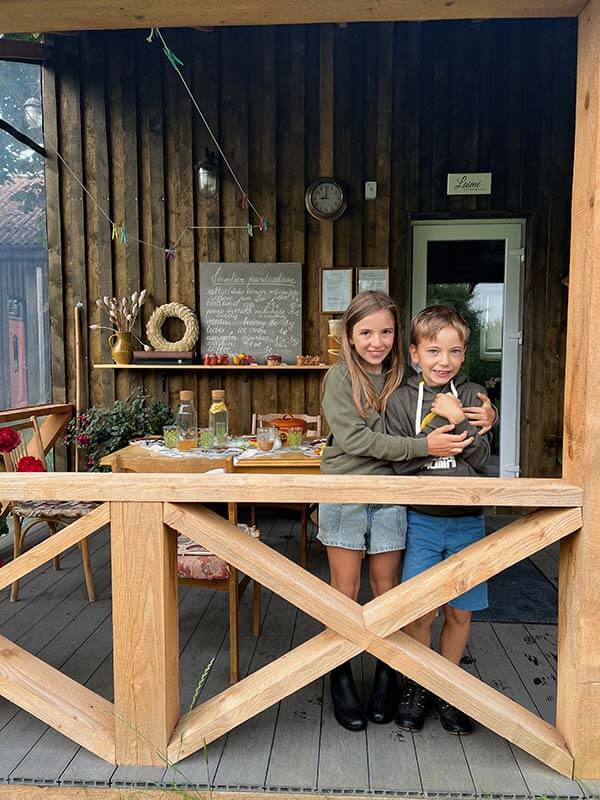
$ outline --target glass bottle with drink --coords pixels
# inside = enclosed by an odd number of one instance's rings
[[[193,399],[193,392],[188,390],[182,390],[180,393],[180,400],[176,415],[176,423],[178,430],[178,449],[182,451],[188,451],[194,449],[197,445],[197,413],[194,406]]]
[[[221,389],[216,389],[211,392],[212,403],[209,409],[209,427],[213,434],[215,447],[225,447],[227,442],[228,434],[228,410],[225,401],[225,391]]]

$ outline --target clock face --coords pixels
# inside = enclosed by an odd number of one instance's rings
[[[306,194],[306,206],[310,214],[318,219],[333,220],[339,217],[344,211],[346,207],[346,201],[343,189],[339,182],[331,178],[320,178],[308,187]]]

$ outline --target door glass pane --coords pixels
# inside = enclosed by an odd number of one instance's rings
[[[49,402],[51,393],[50,380],[47,247],[45,203],[44,158],[3,130],[0,134],[0,348],[5,357],[0,360],[0,408],[18,407]],[[38,65],[0,61],[0,117],[38,143],[42,144],[41,71]]]
[[[464,370],[471,380],[482,385],[499,411],[501,421],[500,396],[502,369],[502,345],[505,266],[505,240],[466,240],[462,241],[429,241],[427,247],[427,305],[438,304],[453,307],[464,316],[471,329],[471,336],[465,360]],[[487,471],[489,475],[498,476],[499,470],[500,423],[493,429],[492,456]]]

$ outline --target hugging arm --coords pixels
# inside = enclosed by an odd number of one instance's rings
[[[456,433],[466,433],[473,441],[463,450],[461,457],[477,472],[483,471],[491,455],[490,436],[477,428],[466,415],[465,410],[456,398],[446,395],[438,395],[432,407],[439,416],[450,417],[456,424]],[[462,405],[472,407],[481,406],[479,387],[472,384],[467,390],[462,399]],[[485,414],[489,414],[489,409],[495,411],[489,402]]]
[[[448,424],[435,427],[428,427],[417,436],[417,440],[426,442],[427,449],[426,456],[412,459],[407,462],[397,462],[392,465],[396,474],[415,474],[432,457],[443,457],[461,454],[473,442],[472,435],[465,431],[456,431],[454,424]],[[386,412],[386,431],[399,437],[405,436],[414,431],[414,420],[410,419],[406,410],[400,401],[398,395],[393,394],[389,400]]]
[[[345,452],[354,455],[374,458],[390,462],[403,461],[427,455],[427,443],[411,435],[394,436],[371,430],[358,412],[352,397],[351,382],[347,376],[330,374],[326,378],[322,404],[322,409],[331,431],[335,444]]]

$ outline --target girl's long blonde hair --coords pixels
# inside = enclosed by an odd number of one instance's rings
[[[355,296],[347,308],[342,318],[341,352],[340,358],[349,370],[352,384],[352,394],[355,405],[361,417],[365,418],[373,411],[383,412],[389,397],[401,382],[404,370],[404,359],[401,341],[398,310],[390,295],[380,291],[364,291]],[[386,376],[383,390],[380,396],[377,396],[373,383],[359,356],[350,341],[354,327],[366,317],[381,310],[388,311],[394,321],[394,345],[383,365],[383,371]]]

